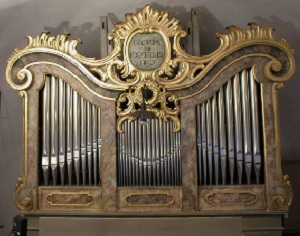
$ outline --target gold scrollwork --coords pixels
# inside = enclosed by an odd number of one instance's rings
[[[283,193],[275,195],[272,199],[274,203],[276,209],[281,210],[288,210],[292,202],[293,198],[293,192],[290,180],[288,175],[284,175],[286,176],[283,176],[281,185],[283,185],[279,188],[281,188],[285,191]]]
[[[28,89],[31,85],[33,80],[33,78],[32,74],[28,69],[24,68],[18,71],[16,76],[17,76],[18,81],[16,81],[16,82],[12,80],[10,73],[12,67],[12,63],[9,63],[8,67],[7,68],[7,81],[13,89],[20,91]]]
[[[30,211],[33,207],[33,203],[32,199],[28,197],[24,197],[22,201],[20,203],[18,196],[19,196],[19,192],[26,187],[26,177],[22,177],[24,178],[18,178],[17,181],[14,197],[14,201],[17,207],[21,210],[26,211]]]
[[[278,47],[287,55],[289,62],[289,66],[288,70],[283,76],[278,77],[272,72],[279,72],[282,68],[281,62],[272,57],[269,63],[266,64],[264,71],[266,77],[272,81],[284,81],[290,78],[295,70],[295,63],[293,55],[294,51],[285,39],[275,40],[272,34],[274,28],[270,27],[265,29],[253,22],[249,24],[249,29],[241,29],[235,26],[230,26],[226,28],[229,30],[229,34],[218,33],[216,37],[220,40],[220,44],[219,48],[210,54],[199,57],[187,54],[180,46],[180,40],[182,36],[182,31],[173,37],[175,42],[173,48],[177,55],[180,55],[181,60],[189,63],[191,72],[186,76],[190,79],[182,83],[167,84],[165,88],[174,89],[179,89],[191,86],[191,85],[200,80],[207,71],[211,69],[212,66],[225,56],[238,49],[250,45],[269,45]],[[266,54],[262,54],[259,56],[266,56],[270,59],[270,56]]]
[[[198,56],[189,55],[180,47],[180,40],[188,34],[181,27],[178,20],[169,18],[168,13],[154,10],[147,4],[141,11],[134,14],[126,14],[126,22],[117,23],[115,28],[108,36],[109,40],[113,41],[114,46],[110,55],[102,59],[88,58],[83,56],[78,53],[77,48],[78,44],[81,43],[79,39],[68,39],[68,34],[63,34],[55,36],[49,36],[49,32],[44,32],[35,38],[28,36],[28,41],[27,46],[23,49],[16,49],[9,61],[7,73],[7,80],[13,88],[20,90],[26,89],[30,84],[32,78],[27,71],[21,71],[19,78],[26,81],[24,85],[19,85],[13,82],[10,76],[12,65],[23,55],[43,49],[43,52],[57,54],[60,52],[71,57],[86,67],[90,72],[97,73],[100,78],[100,86],[107,89],[123,91],[145,79],[151,79],[156,81],[159,85],[164,85],[166,89],[176,90],[188,87],[200,80],[210,69],[215,64],[227,55],[236,50],[245,46],[254,45],[264,45],[275,46],[285,53],[289,61],[287,71],[282,75],[278,76],[275,72],[279,72],[282,68],[281,62],[273,58],[266,65],[264,71],[267,78],[273,81],[281,82],[289,79],[295,70],[295,64],[292,49],[285,39],[279,40],[275,40],[272,34],[273,30],[271,27],[265,29],[254,23],[249,23],[249,29],[241,29],[235,26],[228,26],[229,34],[218,33],[217,37],[220,41],[220,45],[217,50],[208,55]],[[156,33],[162,36],[165,46],[165,55],[164,60],[161,66],[155,70],[150,71],[137,69],[131,63],[128,57],[129,43],[131,38],[135,35],[143,33]]]
[[[118,116],[117,125],[117,131],[121,133],[122,131],[123,133],[122,126],[123,121],[128,120],[134,120],[137,118],[132,116],[133,113],[137,111],[136,104],[141,108],[143,101],[142,88],[146,87],[148,89],[152,91],[152,97],[145,101],[145,110],[154,113],[155,117],[160,118],[165,120],[169,119],[173,120],[173,132],[178,132],[180,129],[180,122],[179,115],[180,111],[179,102],[177,98],[173,94],[169,92],[162,86],[158,85],[155,81],[150,80],[146,80],[130,88],[128,93],[122,93],[117,100],[116,112]],[[172,107],[169,106],[170,103],[172,103]]]

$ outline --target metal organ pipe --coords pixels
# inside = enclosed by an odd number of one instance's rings
[[[224,97],[223,88],[222,86],[219,92],[218,101],[219,123],[219,127],[220,144],[220,149],[221,169],[222,183],[224,186],[226,182],[227,162],[227,152],[226,139],[225,122],[225,118],[224,101]]]
[[[234,110],[235,140],[235,150],[237,166],[238,179],[238,183],[241,184],[242,182],[243,160],[242,139],[242,130],[241,109],[241,103],[240,98],[241,100],[240,91],[240,80],[239,75],[235,75],[233,82],[233,90],[234,106]]]
[[[98,107],[96,108],[98,113],[97,116],[97,121],[94,121],[96,125],[98,128],[97,132],[98,136],[98,166],[99,184],[101,184],[101,171],[100,173],[101,167],[101,149],[102,145],[101,132],[101,109],[102,108]]]
[[[211,102],[209,99],[208,102],[206,104],[206,124],[207,140],[207,144],[208,162],[208,168],[209,184],[212,185],[213,178],[212,174],[213,170],[213,149],[212,144],[213,146],[212,139],[212,124],[211,126],[212,121],[211,116],[212,118],[211,109]]]
[[[260,149],[260,131],[258,113],[259,115],[258,109],[259,111],[258,102],[258,95],[257,86],[255,81],[253,77],[253,73],[251,69],[249,75],[250,80],[250,84],[251,104],[251,113],[252,129],[253,155],[254,167],[256,179],[256,183],[259,184],[260,180],[260,175],[262,163],[262,157]]]
[[[196,114],[197,120],[196,118],[197,138],[197,153],[198,171],[198,183],[201,184],[202,182],[202,167],[201,150],[201,121],[200,116],[201,118],[200,106],[197,106],[196,109]]]
[[[215,94],[212,99],[212,120],[213,138],[213,146],[214,162],[214,166],[215,182],[218,186],[219,180],[219,130],[218,125],[219,127],[218,120],[218,114],[217,99],[216,94]]]
[[[80,183],[80,106],[79,108],[80,104],[79,97],[77,91],[73,91],[73,157],[74,165],[76,180],[77,185],[81,184]]]
[[[247,180],[247,183],[250,184],[250,180],[252,167],[252,157],[251,142],[250,113],[249,86],[248,77],[248,73],[247,71],[243,71],[241,75],[241,86],[242,102],[243,126],[243,130],[244,158],[245,168]]]
[[[145,124],[141,125],[138,119],[133,121],[124,121],[122,125],[124,132],[118,134],[118,169],[119,173],[118,184],[120,186],[176,186],[181,184],[180,155],[180,138],[177,133],[172,133],[173,122],[169,120],[156,119],[147,119]]]
[[[204,102],[201,106],[201,130],[202,143],[201,147],[202,149],[202,153],[203,169],[203,175],[204,185],[206,185],[207,181],[207,147],[206,128],[206,115],[205,104]],[[200,117],[198,118],[199,120],[200,118]]]
[[[50,158],[52,174],[53,185],[57,184],[58,154],[58,83],[57,79],[53,76],[51,78],[51,130],[51,160]]]
[[[87,164],[86,159],[86,147],[87,143],[86,130],[86,123],[87,125],[86,116],[86,100],[84,100],[81,96],[81,102],[80,100],[81,108],[81,154],[82,172],[82,181],[83,185],[86,185],[86,168]]]
[[[100,118],[101,112],[100,108],[87,101],[62,80],[53,76],[46,76],[45,83],[42,93],[42,109],[43,113],[42,122],[42,141],[41,168],[43,172],[43,181],[44,185],[70,185],[77,184],[75,185],[99,184],[100,174],[101,141]],[[48,173],[51,166],[51,175]],[[94,172],[94,179],[91,177]]]
[[[95,186],[98,185],[98,172],[97,174],[98,166],[98,162],[97,151],[98,147],[97,138],[98,138],[97,133],[97,119],[98,121],[97,114],[97,107],[93,106],[92,107],[92,139],[93,145],[92,143],[93,153],[93,163],[94,171],[93,169],[94,175],[94,184]]]
[[[89,102],[87,105],[87,155],[88,167],[89,185],[93,184],[92,183],[92,178],[93,180],[92,173],[92,106]]]
[[[158,119],[154,119],[155,129],[155,160],[156,164],[157,180],[157,185],[159,186],[161,183],[160,167],[160,163],[161,164],[159,159],[160,153],[160,138],[159,125],[159,121]]]
[[[226,106],[227,114],[226,112],[227,120],[227,127],[228,147],[228,155],[229,161],[230,179],[230,183],[233,184],[234,178],[234,163],[235,159],[234,140],[234,134],[233,127],[234,123],[233,118],[233,98],[232,85],[232,81],[228,81],[226,88]]]
[[[73,114],[72,116],[73,110],[73,104],[72,102],[73,98],[72,94],[73,95],[71,88],[68,84],[67,87],[67,92],[66,90],[67,96],[67,156],[68,176],[69,184],[70,186],[73,182],[72,176],[73,168],[73,156],[72,152],[73,142],[73,128],[72,130],[73,124]]]
[[[259,114],[261,113],[258,101],[259,97],[258,88],[260,87],[253,77],[253,71],[250,69],[237,74],[217,91],[211,98],[196,107],[196,124],[198,168],[198,185],[219,184],[219,172],[221,176],[222,185],[229,184],[259,184],[261,177],[262,157],[261,152]],[[254,173],[251,171],[254,165]],[[226,177],[228,171],[229,178]]]
[[[66,163],[65,157],[66,153],[65,150],[66,136],[65,132],[66,128],[66,118],[65,114],[66,106],[65,97],[66,99],[65,88],[65,84],[62,80],[58,80],[59,84],[59,164],[60,168],[61,184],[65,186],[65,161]]]
[[[44,88],[43,93],[43,143],[42,164],[43,176],[45,184],[46,185],[50,184],[49,183],[49,169],[50,161],[49,163],[50,151],[49,141],[50,123],[50,79],[48,76],[46,79]]]

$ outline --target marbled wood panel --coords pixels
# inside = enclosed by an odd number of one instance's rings
[[[33,210],[37,210],[37,203],[36,205],[37,200],[36,193],[37,174],[36,175],[37,169],[38,151],[37,147],[38,143],[38,120],[39,118],[37,108],[38,110],[38,94],[35,90],[27,91],[28,105],[27,116],[27,131],[25,126],[23,126],[24,132],[24,140],[27,139],[27,147],[24,141],[24,155],[24,162],[27,161],[27,163],[21,164],[28,167],[23,169],[28,172],[23,175],[27,176],[26,181],[26,188],[22,191],[20,193],[19,199],[24,199],[26,196],[32,199],[33,206]],[[24,111],[23,115],[25,119],[26,114]],[[22,144],[14,144],[18,145],[22,146]]]
[[[199,211],[233,211],[240,210],[238,211],[260,210],[265,210],[266,208],[265,188],[264,185],[251,185],[245,186],[238,185],[240,186],[202,186],[199,192]]]
[[[61,205],[62,206],[68,205],[77,206],[87,206],[87,207],[93,204],[95,198],[88,193],[52,193],[54,194],[50,194],[47,196],[47,200],[50,205],[55,206]]]
[[[118,188],[119,202],[119,212],[177,212],[181,212],[182,206],[182,192],[181,188],[169,188],[165,187],[157,188],[127,188]]]
[[[101,183],[102,187],[103,207],[103,211],[108,212],[117,211],[117,185],[116,178],[117,180],[116,159],[116,125],[115,104],[110,102],[110,106],[102,110],[101,128],[102,134],[102,154],[101,171],[101,175],[102,181]]]
[[[192,99],[182,100],[180,105],[181,107],[181,148],[182,170],[182,186],[183,198],[182,196],[183,210],[185,212],[195,212],[197,209],[198,196],[197,193],[197,173],[196,142],[196,133],[195,106],[191,105]]]
[[[278,132],[277,109],[277,101],[274,101],[273,98],[277,98],[277,94],[275,94],[272,97],[272,92],[277,93],[276,84],[268,83],[262,84],[262,91],[263,101],[262,105],[263,117],[262,115],[263,122],[263,126],[264,134],[263,138],[264,144],[264,152],[265,174],[266,191],[267,195],[268,209],[271,209],[275,206],[272,206],[272,199],[276,190],[279,186],[281,179],[282,172],[281,167],[281,160],[279,151],[280,147]]]
[[[96,212],[94,211],[100,212],[102,207],[101,190],[99,187],[39,187],[39,206],[40,210],[44,211],[51,210],[59,210],[60,212],[69,211],[73,212],[78,210],[82,210],[87,212],[91,211]]]
[[[126,199],[126,203],[131,206],[148,206],[152,205],[159,206],[165,206],[172,205],[174,202],[174,197],[166,193],[167,194],[163,194],[159,193],[158,194],[154,193],[155,194],[132,194],[127,196]]]

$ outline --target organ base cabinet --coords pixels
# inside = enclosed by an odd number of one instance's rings
[[[42,33],[36,37],[29,37],[26,48],[15,50],[9,59],[6,73],[7,81],[24,99],[24,175],[18,179],[14,197],[16,205],[29,219],[29,227],[33,234],[36,226],[45,235],[52,230],[65,227],[67,232],[101,230],[107,235],[114,235],[121,231],[123,235],[146,235],[156,231],[160,235],[174,235],[184,231],[192,235],[201,232],[205,235],[235,235],[254,235],[256,231],[266,235],[280,234],[282,227],[282,216],[287,212],[292,200],[292,189],[288,176],[284,175],[281,168],[277,94],[283,83],[293,75],[295,68],[293,51],[285,40],[278,40],[273,37],[271,28],[264,29],[255,23],[249,24],[249,29],[241,29],[234,26],[228,27],[229,33],[217,33],[221,45],[209,55],[200,54],[198,13],[192,9],[191,22],[187,24],[187,31],[183,30],[178,20],[169,18],[168,13],[158,11],[148,6],[134,14],[127,14],[125,22],[116,24],[112,32],[108,34],[106,17],[101,17],[101,59],[87,58],[77,51],[78,39],[70,39],[64,34],[52,36],[48,33]]]
[[[50,236],[54,235],[59,236],[78,236],[82,235],[91,236],[98,235],[113,236],[117,235],[132,236],[138,236],[142,235],[149,236],[153,235],[168,236],[174,236],[189,235],[194,236],[203,235],[242,236],[240,235],[250,236],[265,235],[273,236],[282,235],[283,228],[282,221],[282,215],[278,214],[271,214],[231,215],[226,215],[214,216],[210,215],[202,216],[175,216],[171,217],[165,216],[144,216],[133,214],[129,215],[100,216],[94,217],[80,216],[76,217],[72,216],[28,216],[28,236],[35,236],[37,235]]]

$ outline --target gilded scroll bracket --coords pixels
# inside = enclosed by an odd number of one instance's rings
[[[23,198],[20,202],[20,198],[19,196],[22,189],[26,188],[26,177],[20,177],[22,178],[18,178],[17,181],[14,198],[14,201],[16,205],[19,209],[24,211],[28,211],[32,210],[33,206],[33,203],[32,198],[28,197],[23,197]]]
[[[288,210],[292,202],[293,198],[293,192],[290,180],[288,175],[284,175],[286,176],[283,176],[281,182],[277,188],[272,198],[273,208],[277,210]]]

